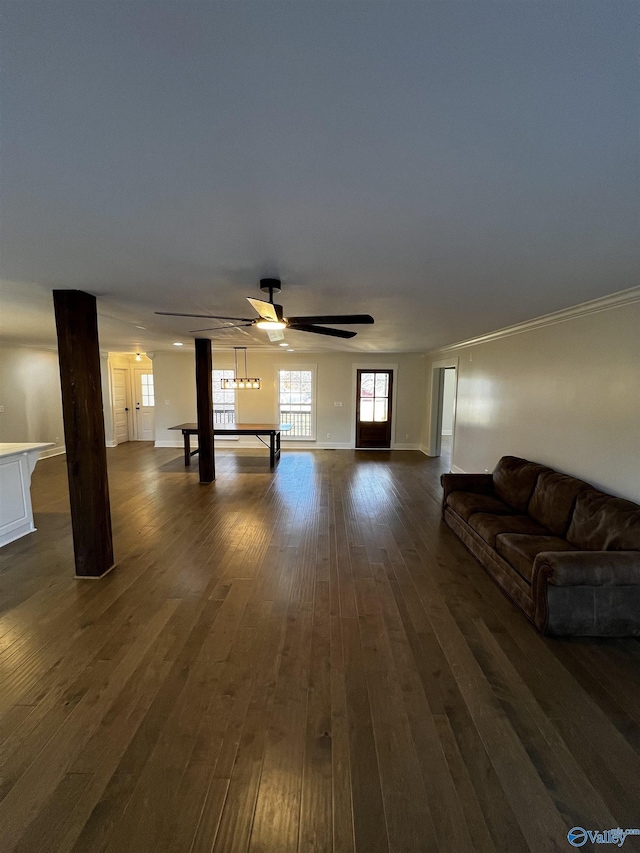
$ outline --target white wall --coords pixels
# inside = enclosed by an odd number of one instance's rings
[[[64,453],[64,432],[58,355],[56,350],[22,346],[11,346],[2,344],[0,348],[0,405],[5,408],[0,414],[0,442],[34,442],[41,441],[54,442],[56,446],[40,453],[41,458]],[[106,444],[109,445],[113,431],[109,398],[109,372],[106,352],[100,354],[101,378],[104,406]]]
[[[56,446],[43,452],[40,456],[49,456],[64,452],[64,438],[59,370],[57,352],[53,350],[1,345],[0,350],[0,404],[5,409],[0,414],[0,442],[54,442]]]
[[[182,423],[196,420],[195,360],[193,353],[186,352],[172,353],[157,352],[153,361],[155,400],[155,409],[156,446],[176,446],[181,440],[181,433],[168,431],[168,427]]]
[[[355,367],[368,366],[393,366],[396,392],[393,445],[398,448],[419,448],[425,389],[424,360],[419,354],[383,354],[321,353],[313,354],[252,351],[248,350],[248,374],[262,378],[262,388],[256,391],[238,391],[237,420],[241,422],[277,422],[277,398],[276,381],[278,368],[317,365],[317,440],[309,446],[332,447],[353,447],[355,434]],[[169,426],[196,420],[195,370],[193,353],[157,353],[153,364],[156,393],[156,445],[161,446],[181,446],[182,440],[180,433],[167,431]],[[213,353],[213,368],[233,368],[233,353]],[[296,446],[307,445],[307,442],[295,442]],[[334,402],[342,402],[342,407],[335,407]]]
[[[459,359],[458,391],[454,457],[451,468],[468,472],[491,470],[502,455],[511,454],[534,460],[582,478],[606,491],[640,502],[640,302],[577,316],[470,346],[448,348],[429,354],[432,362],[454,353]],[[427,377],[431,376],[431,362],[427,362]]]

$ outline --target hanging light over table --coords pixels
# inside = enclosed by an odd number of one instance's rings
[[[247,347],[234,347],[234,360],[235,366],[233,379],[221,379],[221,388],[224,390],[237,390],[260,389],[261,385],[261,379],[248,377],[247,362]],[[238,350],[244,351],[244,375],[239,377],[238,373]]]

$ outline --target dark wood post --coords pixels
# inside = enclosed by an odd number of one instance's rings
[[[199,482],[204,483],[209,483],[215,480],[215,468],[213,422],[212,356],[211,339],[195,339],[197,410],[199,453]]]
[[[97,322],[96,298],[92,295],[76,290],[54,290],[53,295],[57,333],[63,409],[64,428],[76,573],[79,578],[99,578],[114,566],[111,519],[107,473],[104,423]]]

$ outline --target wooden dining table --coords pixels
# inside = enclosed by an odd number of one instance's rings
[[[274,468],[280,458],[281,450],[281,433],[291,431],[292,424],[253,423],[214,424],[214,436],[230,436],[252,435],[259,439],[270,450],[270,467]],[[198,453],[198,449],[191,450],[190,437],[198,434],[198,424],[189,422],[170,427],[171,430],[180,430],[183,436],[184,444],[184,454],[185,466],[191,466],[191,457]],[[268,437],[270,442],[265,441],[263,436]]]

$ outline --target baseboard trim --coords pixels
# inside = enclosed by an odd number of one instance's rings
[[[39,459],[49,458],[65,454],[66,452],[66,446],[61,446],[59,447],[55,447],[44,450],[39,453]]]
[[[106,441],[104,445],[108,448],[113,448],[118,446],[116,441]]]
[[[306,441],[298,441],[291,439],[281,441],[281,449],[283,453],[289,450],[351,450],[355,449],[354,443],[350,442]],[[236,440],[232,449],[260,449],[261,445],[254,439]],[[154,447],[159,449],[168,448],[183,449],[184,445],[182,441],[159,440],[155,442]],[[423,450],[422,446],[416,443],[401,443],[392,445],[390,450],[407,451]],[[196,449],[197,445],[194,441],[191,449]],[[221,447],[216,438],[216,448]],[[227,440],[223,439],[225,445]]]
[[[94,581],[103,579],[105,577],[116,568],[117,564],[114,563],[113,565],[99,576],[89,576],[91,575],[82,576],[75,574],[73,578],[80,580],[89,580]]]
[[[349,442],[343,442],[297,441],[293,439],[281,441],[281,448],[283,452],[287,450],[312,450],[316,449],[331,450],[340,450],[353,449],[353,445]],[[249,445],[253,447],[254,445]]]

